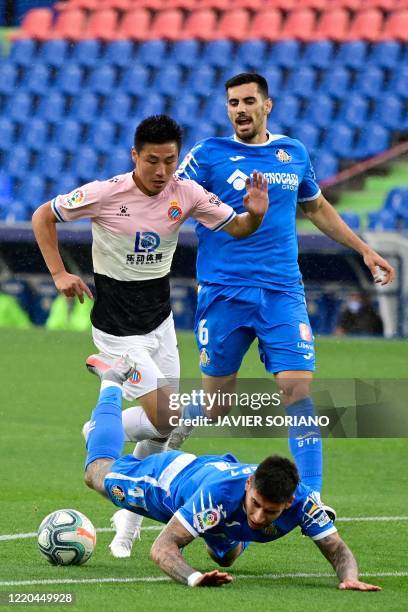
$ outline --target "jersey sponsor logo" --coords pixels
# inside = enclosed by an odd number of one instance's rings
[[[312,335],[310,327],[307,324],[303,323],[299,323],[299,331],[301,339],[307,342],[313,341],[312,340]]]
[[[114,498],[118,501],[120,502],[124,500],[125,498],[125,493],[123,489],[123,488],[118,485],[113,485],[111,488],[111,493]]]
[[[160,243],[160,237],[157,233],[153,232],[136,232],[135,243],[135,253],[150,253],[154,251],[159,247]]]
[[[180,219],[182,215],[182,210],[178,204],[177,202],[173,201],[174,202],[170,202],[170,206],[168,210],[168,218],[172,221],[176,221]]]
[[[136,370],[135,371],[129,379],[128,377],[128,382],[133,385],[139,384],[142,379],[142,375],[141,375],[140,371]]]
[[[222,202],[221,201],[217,195],[211,192],[210,192],[204,188],[205,193],[209,196],[209,203],[218,206],[220,206]]]
[[[221,518],[220,512],[216,509],[213,508],[196,513],[194,516],[194,523],[197,530],[201,533],[216,526],[220,522]]]
[[[112,177],[111,180],[110,178],[108,182],[115,183],[119,182],[120,179],[119,176],[114,176],[116,177]]]
[[[116,213],[116,216],[125,217],[130,217],[130,215],[128,212],[128,208],[127,206],[123,204],[124,205],[120,205],[119,210],[120,211]]]
[[[269,185],[280,185],[283,190],[288,190],[297,191],[299,184],[299,178],[296,173],[278,172],[264,172],[263,175]],[[238,169],[237,169],[228,177],[227,181],[235,190],[240,191],[244,189],[246,185],[246,180],[248,177],[245,173]]]
[[[229,157],[230,160],[236,162],[234,161],[238,161],[246,158],[244,157],[246,156],[238,155],[236,156]]]
[[[84,190],[80,189],[76,189],[66,196],[65,196],[63,200],[65,205],[69,207],[75,207],[80,205],[84,202],[85,198],[85,194]]]
[[[324,527],[330,522],[330,518],[325,511],[318,501],[318,500],[311,496],[309,496],[306,500],[303,506],[303,510],[305,514],[304,523],[315,523],[320,527]]]
[[[242,191],[245,187],[248,176],[244,173],[241,170],[237,169],[228,177],[227,182],[232,185],[233,188],[238,191]]]
[[[207,350],[205,349],[207,348],[202,348],[200,352],[200,364],[204,367],[208,366],[211,360]]]
[[[132,489],[128,489],[128,500],[129,505],[136,507],[141,507],[145,509],[147,509],[143,488],[136,486]]]
[[[163,253],[158,253],[154,254],[150,253],[143,254],[137,254],[131,253],[126,255],[126,265],[149,265],[155,264],[162,263],[163,257]]]
[[[277,160],[283,163],[287,163],[291,161],[292,158],[290,154],[289,154],[283,149],[278,149],[275,153]]]
[[[305,360],[309,360],[313,358],[313,354],[314,354],[313,352],[309,352],[307,355],[303,355],[303,357]]]
[[[297,344],[297,348],[308,350],[308,351],[313,350],[313,345],[311,344],[306,343],[302,341],[299,341]]]

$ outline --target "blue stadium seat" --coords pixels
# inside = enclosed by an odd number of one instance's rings
[[[21,39],[13,42],[10,49],[9,59],[15,64],[21,66],[26,67],[32,64],[33,59],[36,55],[36,44],[35,40],[31,39]]]
[[[187,137],[185,140],[185,144],[189,150],[199,141],[216,135],[216,131],[215,126],[208,123],[198,123],[195,127],[190,129],[187,133]]]
[[[82,133],[81,126],[79,122],[71,118],[67,118],[58,124],[55,130],[53,141],[62,148],[61,149],[69,152],[75,154],[79,144],[81,143]]]
[[[99,99],[97,95],[90,91],[85,91],[80,95],[75,97],[69,112],[70,117],[77,120],[82,123],[88,124],[93,122],[98,115],[99,111]]]
[[[314,69],[307,66],[302,66],[292,71],[285,85],[285,90],[292,95],[298,96],[302,98],[307,98],[312,97],[315,91],[316,73]]]
[[[266,66],[262,73],[262,74],[267,81],[268,85],[269,94],[273,97],[279,95],[281,95],[282,91],[283,75],[283,71],[279,67],[275,66]]]
[[[94,93],[99,94],[103,96],[109,96],[113,91],[115,87],[116,75],[115,69],[108,65],[103,65],[93,70],[86,84],[86,89]]]
[[[77,64],[83,67],[90,68],[95,68],[98,64],[100,60],[101,48],[101,43],[96,39],[88,39],[77,42],[74,47],[72,55],[72,61]]]
[[[175,41],[172,46],[169,61],[174,64],[187,68],[196,69],[199,62],[200,43],[196,40],[192,39],[190,40],[185,40]]]
[[[320,151],[317,155],[315,153],[314,160],[314,166],[316,174],[317,179],[319,182],[330,177],[334,176],[338,173],[339,167],[338,157],[324,151]]]
[[[65,98],[60,92],[56,91],[50,91],[40,100],[37,111],[37,116],[52,123],[58,123],[65,115]]]
[[[37,152],[43,150],[47,143],[48,139],[48,133],[49,131],[47,122],[41,118],[34,117],[27,121],[20,135],[19,142],[26,145],[30,149]]]
[[[248,72],[248,69],[246,65],[240,62],[233,62],[226,67],[227,68],[221,69],[219,73],[217,68],[217,72],[220,76],[217,79],[217,84],[214,91],[219,92],[218,85],[219,83],[223,84],[225,82],[235,75],[245,72]],[[207,89],[207,97],[210,93]]]
[[[293,40],[286,40],[273,44],[266,58],[265,63],[289,69],[296,68],[300,61],[300,42]]]
[[[73,174],[64,172],[57,176],[51,185],[51,189],[52,197],[56,197],[57,195],[61,195],[68,194],[76,188],[80,186],[80,183],[77,176]]]
[[[173,99],[171,106],[168,112],[174,119],[184,127],[191,127],[196,124],[197,120],[202,120],[199,117],[200,101],[198,97],[192,94],[185,93],[181,101],[176,98]],[[225,113],[225,96],[223,96],[224,100],[224,115]]]
[[[32,116],[33,108],[33,100],[30,94],[23,90],[18,90],[13,97],[10,97],[7,103],[6,108],[6,112],[8,117],[18,123],[23,123]]]
[[[118,92],[113,96],[108,97],[105,101],[103,112],[103,116],[108,120],[121,125],[129,125],[129,119],[132,115],[131,109],[132,107],[132,100],[130,96],[122,92]]]
[[[388,88],[389,92],[400,96],[405,99],[408,99],[408,65],[400,67],[396,72],[394,77],[391,82]]]
[[[98,154],[92,146],[85,145],[78,148],[78,149],[73,157],[72,162],[68,170],[68,171],[77,177],[79,183],[84,184],[92,181],[97,178],[98,170]]]
[[[381,125],[391,130],[399,131],[404,131],[404,105],[402,99],[392,94],[386,94],[376,99],[375,109],[373,113],[372,119],[379,123]]]
[[[264,40],[250,40],[243,42],[238,46],[238,50],[236,60],[237,61],[245,65],[252,70],[260,70],[263,74],[266,67],[264,61],[267,46]]]
[[[44,95],[49,92],[50,80],[50,74],[48,69],[46,65],[42,64],[35,64],[29,68],[25,77],[21,85],[25,90],[34,94],[39,95]]]
[[[329,152],[341,158],[352,159],[354,156],[354,130],[350,127],[344,124],[333,124],[328,130],[323,143],[324,149]]]
[[[352,127],[362,127],[367,122],[369,113],[369,104],[367,98],[358,94],[353,93],[343,100],[341,110],[336,118],[336,122],[346,123]]]
[[[114,176],[128,172],[134,168],[130,154],[130,149],[122,147],[115,147],[110,150],[109,154],[106,158],[100,173],[107,179]]]
[[[143,66],[149,66],[155,68],[161,68],[165,62],[166,44],[164,40],[149,40],[151,41],[142,42],[136,52],[135,60]]]
[[[145,67],[140,64],[134,64],[126,70],[123,75],[119,84],[119,89],[123,92],[137,97],[141,96],[148,87],[149,75],[149,71]]]
[[[386,210],[380,210],[382,211],[368,212],[368,229],[376,231],[394,231],[396,226],[396,217],[394,213],[390,211]]]
[[[210,97],[198,122],[197,121],[197,111],[195,115],[195,121],[191,120],[189,125],[193,130],[197,124],[202,122],[204,123],[208,122],[214,125],[214,126],[223,128],[230,125],[229,119],[227,114],[226,99],[224,92]]]
[[[397,214],[404,213],[404,215],[408,213],[408,188],[396,187],[389,192],[386,197],[383,207],[384,210],[388,210],[393,212]]]
[[[20,201],[14,200],[10,208],[6,210],[1,211],[0,218],[4,223],[12,225],[16,223],[24,221],[28,221],[31,217],[31,211],[24,203]]]
[[[65,156],[63,151],[57,144],[55,145],[51,144],[44,148],[37,160],[35,167],[35,171],[40,175],[48,179],[55,179],[65,172],[66,169],[65,164]]]
[[[344,212],[340,213],[341,218],[342,218],[352,230],[356,231],[360,229],[360,217],[357,213],[349,212]]]
[[[166,101],[164,97],[156,93],[152,93],[147,96],[143,98],[138,102],[135,113],[135,123],[150,115],[163,113],[166,105]],[[128,125],[128,129],[132,131],[133,127]]]
[[[382,69],[375,66],[366,66],[356,75],[355,82],[353,89],[354,91],[365,95],[370,98],[374,98],[382,94],[384,83],[384,73]]]
[[[340,65],[327,71],[317,90],[321,93],[327,94],[335,98],[340,99],[346,98],[349,93],[351,77],[350,71]]]
[[[132,41],[128,40],[120,40],[118,41],[114,41],[107,44],[103,58],[103,62],[109,65],[116,66],[122,68],[126,68],[133,63],[133,45]]]
[[[5,151],[12,147],[15,141],[15,124],[11,119],[6,116],[0,116],[0,150]]]
[[[171,96],[171,97],[179,95],[179,92],[182,87],[182,81],[183,73],[181,68],[177,66],[166,65],[156,73],[152,85],[152,91],[161,94]]]
[[[55,81],[54,85],[55,89],[61,91],[61,92],[71,96],[76,96],[83,93],[82,80],[83,82],[83,71],[76,63],[67,63],[62,66]]]
[[[112,147],[116,145],[116,127],[112,122],[103,118],[101,119],[97,119],[90,127],[86,140],[86,144],[91,146],[101,153],[108,153]]]
[[[329,126],[333,119],[335,103],[331,97],[323,93],[317,94],[313,97],[309,99],[308,104],[304,113],[302,119],[311,123],[319,127],[325,128]]]
[[[9,95],[15,93],[16,86],[18,82],[18,70],[16,64],[9,62],[5,61],[0,63],[0,95]]]
[[[354,157],[357,159],[366,158],[376,155],[387,150],[389,146],[390,136],[389,131],[385,128],[375,123],[368,123],[361,132],[356,144],[356,148]]]
[[[229,40],[224,40],[209,41],[206,45],[201,57],[202,63],[218,68],[225,68],[230,66],[233,55],[233,43]]]
[[[21,193],[18,194],[19,199],[25,203],[32,213],[42,204],[47,201],[47,195],[46,182],[44,176],[35,173],[31,173],[26,176],[21,188]]]
[[[13,182],[10,176],[1,170],[0,171],[0,207],[7,207],[11,202],[13,198]]]
[[[31,155],[29,149],[24,145],[14,145],[8,152],[5,158],[5,162],[3,168],[8,174],[15,178],[24,178],[30,169]]]
[[[61,66],[66,62],[69,52],[69,45],[68,41],[61,39],[51,40],[44,42],[39,51],[38,56],[42,63],[46,65],[59,68]]]
[[[323,41],[310,42],[306,46],[301,59],[302,64],[311,66],[315,68],[324,69],[331,67],[333,58],[334,43],[328,40],[321,40]]]
[[[208,96],[215,86],[215,70],[209,66],[205,65],[201,65],[196,69],[192,70],[187,80],[185,87],[188,92],[195,95]]]
[[[365,65],[367,57],[367,44],[363,41],[359,40],[359,41],[346,42],[341,45],[335,58],[335,62],[338,64],[348,68],[359,69]]]
[[[292,137],[298,139],[304,144],[310,155],[313,155],[314,150],[318,148],[319,144],[320,136],[320,129],[312,125],[307,122],[296,122],[292,132]]]
[[[400,61],[401,45],[396,41],[390,41],[392,40],[374,44],[369,59],[370,63],[378,67],[393,70],[398,65]]]
[[[297,97],[289,95],[282,95],[282,97],[278,97],[271,113],[271,120],[276,123],[280,124],[286,128],[292,127],[299,117],[300,111],[300,101]]]

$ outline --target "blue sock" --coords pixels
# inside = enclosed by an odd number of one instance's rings
[[[204,408],[200,403],[195,404],[191,403],[185,407],[182,415],[183,419],[191,419],[202,416],[206,415]]]
[[[289,447],[298,469],[302,482],[316,491],[320,492],[322,485],[322,443],[320,430],[319,426],[295,425],[289,427]],[[304,417],[311,417],[315,416],[313,400],[309,397],[287,406],[286,411],[289,416]]]
[[[99,397],[98,402],[91,416],[91,428],[89,432],[86,445],[88,450],[85,467],[94,460],[101,458],[109,458],[116,459],[120,456],[124,443],[125,436],[122,424],[122,389],[116,386],[109,386],[102,390]]]

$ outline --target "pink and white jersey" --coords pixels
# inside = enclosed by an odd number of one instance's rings
[[[86,218],[91,218],[93,239],[92,250],[96,296],[91,316],[94,327],[114,336],[124,336],[145,334],[157,328],[171,313],[169,275],[181,225],[187,218],[192,217],[213,231],[218,231],[227,225],[236,215],[234,210],[193,181],[173,177],[163,191],[156,196],[148,196],[142,193],[133,180],[132,172],[104,181],[94,181],[76,189],[69,194],[58,196],[52,200],[51,207],[58,220],[62,222]]]
[[[52,209],[58,220],[64,222],[91,217],[92,223],[93,245],[92,249],[94,272],[114,279],[126,281],[152,279],[162,277],[169,273],[181,226],[187,218],[192,217],[213,231],[218,231],[230,222],[236,215],[233,209],[193,181],[173,177],[163,191],[156,196],[148,196],[142,193],[136,185],[130,172],[105,181],[94,181],[74,190],[70,194],[57,196],[51,203]]]

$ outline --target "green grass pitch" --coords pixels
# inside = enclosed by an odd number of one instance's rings
[[[190,589],[168,581],[149,559],[149,548],[159,531],[150,529],[143,532],[130,560],[114,560],[106,549],[113,534],[100,531],[94,556],[82,567],[50,567],[37,551],[35,537],[6,539],[5,535],[35,532],[44,515],[57,508],[72,507],[85,513],[98,528],[108,528],[113,506],[85,487],[82,480],[84,446],[80,431],[96,400],[99,385],[84,369],[83,360],[94,349],[88,334],[54,333],[39,329],[25,332],[1,330],[0,439],[1,483],[0,506],[0,591],[74,591],[77,604],[67,609],[89,610],[216,611],[248,608],[252,611],[284,610],[405,610],[407,582],[407,495],[405,470],[408,447],[407,439],[325,440],[324,499],[336,507],[340,518],[338,528],[355,553],[366,580],[383,585],[382,593],[340,592],[334,588],[338,581],[314,544],[297,531],[275,543],[251,546],[231,570],[235,580],[232,585],[219,589]],[[319,376],[336,378],[361,377],[406,378],[408,348],[405,342],[387,341],[322,339],[317,342]],[[186,444],[184,449],[197,453],[220,453],[231,451],[243,460],[256,461],[274,451],[288,454],[287,443],[284,439],[230,439],[192,438]],[[198,377],[198,359],[192,334],[179,333],[183,376]],[[195,541],[186,551],[186,558],[200,571],[212,569],[216,566],[207,556],[202,541]],[[254,346],[246,359],[241,374],[245,377],[265,376]],[[350,517],[390,517],[394,520],[346,521]],[[29,583],[7,585],[9,581]],[[143,525],[153,527],[153,522],[146,521]]]

